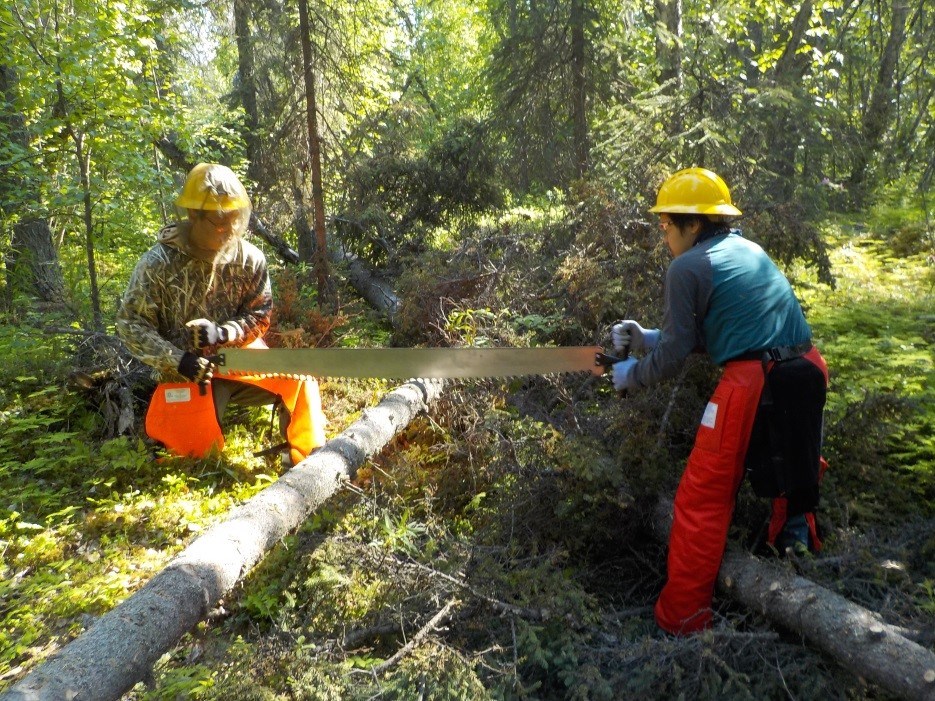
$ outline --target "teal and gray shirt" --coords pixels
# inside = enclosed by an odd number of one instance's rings
[[[236,328],[236,346],[246,345],[265,334],[269,327],[272,308],[271,286],[265,257],[258,247],[236,236],[220,251],[209,259],[204,258],[188,245],[188,222],[166,226],[159,233],[158,242],[141,257],[131,277],[117,315],[116,332],[133,356],[157,370],[162,381],[179,381],[177,367],[185,351],[192,351],[191,334],[184,324],[191,320],[203,318]]]
[[[717,365],[748,352],[803,343],[811,338],[811,330],[788,281],[760,246],[743,238],[738,230],[725,230],[701,241],[671,262],[665,280],[665,309],[659,342],[636,366],[636,379],[643,386],[652,385],[677,374],[687,356],[695,349],[704,348]]]

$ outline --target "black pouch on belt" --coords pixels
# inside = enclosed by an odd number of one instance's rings
[[[820,452],[822,443],[822,414],[826,396],[825,380],[821,370],[802,356],[774,363],[767,375],[745,460],[745,468],[753,490],[759,496],[769,498],[784,496],[788,497],[790,515],[814,510],[817,506]]]

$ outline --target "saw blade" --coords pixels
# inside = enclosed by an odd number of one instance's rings
[[[223,374],[254,374],[258,375],[398,379],[423,378],[489,378],[585,371],[600,376],[605,368],[596,359],[604,350],[598,346],[573,347],[513,348],[443,348],[259,349],[226,349],[216,358]]]

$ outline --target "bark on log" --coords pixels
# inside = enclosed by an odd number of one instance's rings
[[[395,318],[400,306],[400,300],[391,286],[386,282],[377,278],[355,255],[339,249],[332,249],[329,255],[334,263],[347,265],[349,272],[348,280],[351,284],[361,295],[367,301],[375,308],[385,314],[391,325],[395,326]]]
[[[297,527],[341,486],[369,456],[373,455],[440,394],[443,382],[414,380],[386,395],[376,407],[366,410],[357,422],[252,499],[231,512],[229,517],[197,539],[142,588],[0,696],[0,701],[102,701],[118,698],[149,675],[155,662],[214,608],[219,600],[278,542]]]
[[[255,213],[251,213],[250,224],[250,229],[270,245],[284,262],[294,264],[298,263],[300,259],[299,253],[290,247],[285,240],[271,232],[262,220],[259,219]]]
[[[718,576],[718,587],[721,592],[786,629],[796,632],[857,676],[870,681],[900,698],[923,701],[935,701],[935,653],[901,635],[899,628],[885,623],[874,613],[817,584],[775,564],[745,552],[729,549],[724,556]],[[672,501],[659,500],[654,520],[660,534],[667,538],[671,523]]]

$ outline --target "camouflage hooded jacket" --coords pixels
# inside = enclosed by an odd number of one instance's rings
[[[202,318],[238,328],[237,341],[231,345],[243,346],[264,335],[269,327],[272,304],[271,286],[265,256],[257,247],[239,237],[235,238],[211,260],[199,259],[188,245],[188,223],[183,222],[164,227],[159,233],[157,244],[143,255],[132,274],[117,315],[116,332],[135,358],[157,370],[163,381],[183,381],[176,370],[184,352],[193,350],[190,331],[185,327],[187,321]]]

